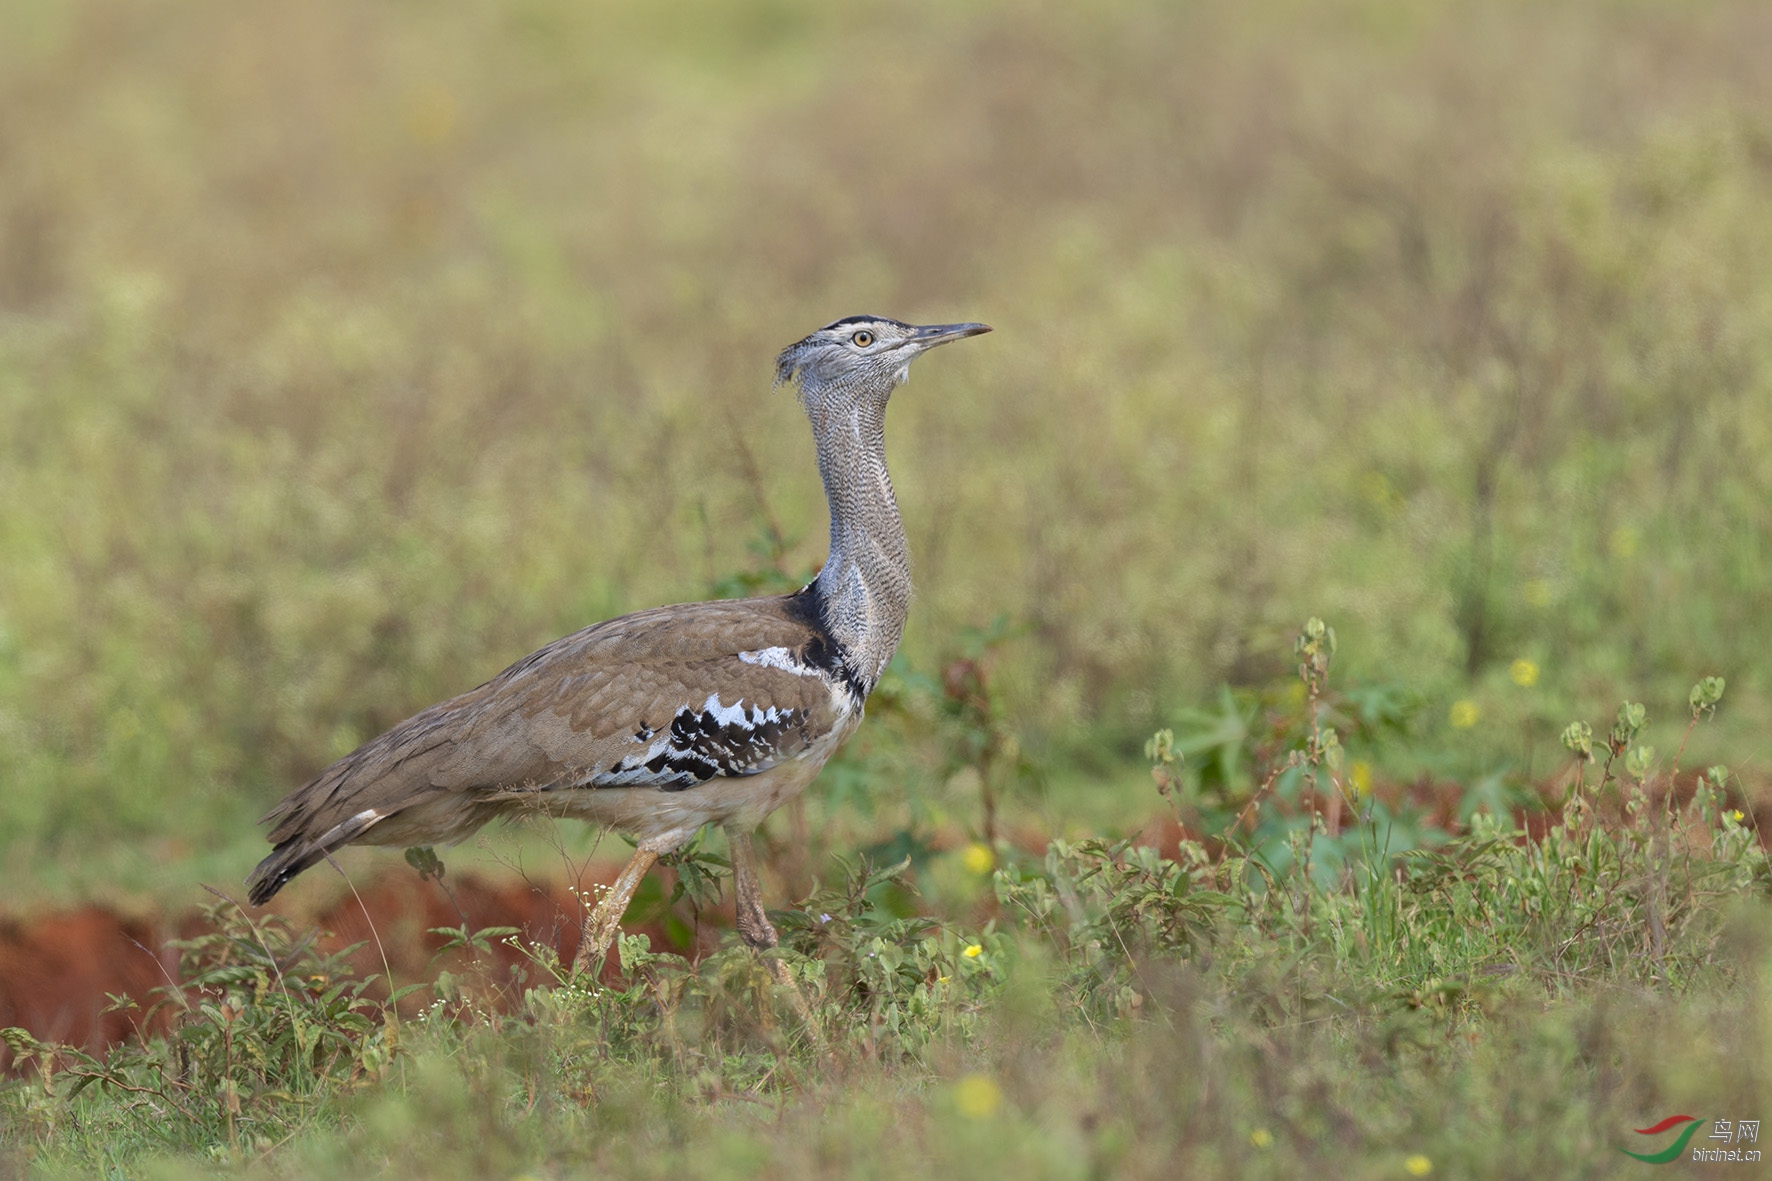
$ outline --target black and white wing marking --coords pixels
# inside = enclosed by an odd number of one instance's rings
[[[643,724],[630,738],[636,748],[588,778],[591,788],[652,787],[667,791],[685,790],[719,776],[740,777],[758,774],[804,750],[811,743],[805,731],[808,713],[801,709],[746,704],[743,700],[724,706],[717,694],[710,694],[699,707],[683,706],[662,729]]]

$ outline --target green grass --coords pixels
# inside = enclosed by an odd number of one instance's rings
[[[1337,633],[1313,618],[1298,637],[1299,707],[1240,751],[1266,773],[1252,794],[1187,761],[1188,735],[1162,731],[1149,744],[1157,790],[1209,841],[1183,837],[1172,856],[1127,842],[1055,840],[1040,858],[1005,843],[919,851],[891,866],[831,860],[824,885],[776,918],[797,997],[737,940],[691,960],[621,935],[617,983],[570,978],[549,946],[520,944],[516,928],[456,929],[429,979],[392,989],[386,973],[363,976],[278,918],[257,920],[222,900],[181,948],[180,975],[137,1020],[138,1038],[99,1056],[3,1030],[21,1080],[0,1089],[0,1150],[42,1172],[135,1175],[207,1165],[231,1173],[282,1176],[372,1169],[394,1176],[562,1175],[613,1168],[642,1175],[831,1176],[953,1171],[981,1155],[1042,1177],[1313,1171],[1376,1177],[1439,1167],[1456,1174],[1610,1175],[1625,1133],[1669,1105],[1752,1117],[1767,1089],[1761,1010],[1772,1001],[1772,862],[1715,766],[1682,798],[1646,743],[1643,708],[1628,702],[1598,741],[1579,723],[1567,731],[1578,764],[1553,823],[1536,837],[1491,810],[1474,811],[1463,836],[1423,829],[1356,783],[1335,721],[1350,722],[1330,681]],[[725,861],[693,845],[676,878],[704,903],[720,891]],[[1725,685],[1710,678],[1691,690],[1688,737],[1720,704]],[[489,953],[506,941],[524,956],[504,971]],[[434,856],[408,859],[442,882]]]
[[[1677,1109],[1751,1120],[1770,1091],[1764,1013],[1772,998],[1772,862],[1709,781],[1685,804],[1651,799],[1654,778],[1624,727],[1609,752],[1643,773],[1627,786],[1609,773],[1576,789],[1541,840],[1485,813],[1438,849],[1394,849],[1385,808],[1348,795],[1352,822],[1338,833],[1276,773],[1258,796],[1273,817],[1212,846],[1185,839],[1173,859],[1127,843],[1055,841],[1042,858],[977,845],[923,865],[924,897],[912,896],[906,868],[851,865],[778,920],[800,1003],[735,939],[699,962],[652,951],[644,936],[620,937],[621,984],[568,980],[550,948],[533,946],[507,976],[485,955],[513,929],[457,930],[450,944],[471,961],[395,992],[421,1006],[404,1017],[339,955],[322,956],[278,919],[255,921],[225,901],[210,908],[205,932],[183,943],[181,987],[163,989],[138,1041],[97,1057],[5,1031],[28,1078],[0,1091],[0,1149],[45,1174],[170,1175],[204,1165],[238,1175],[559,1176],[614,1170],[642,1176],[880,1176],[952,1173],[988,1162],[1039,1177],[1235,1175],[1612,1175],[1625,1169],[1633,1130]],[[1344,791],[1322,683],[1329,661],[1307,631],[1300,648],[1315,673],[1290,767],[1323,790]],[[1164,740],[1158,743],[1166,792],[1191,795]]]

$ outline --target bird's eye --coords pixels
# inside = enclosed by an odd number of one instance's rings
[[[874,336],[870,331],[863,330],[855,333],[852,337],[852,343],[859,347],[866,348],[874,342]]]

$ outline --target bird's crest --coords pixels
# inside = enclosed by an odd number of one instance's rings
[[[804,368],[820,348],[840,344],[847,337],[843,330],[859,325],[871,325],[895,328],[907,333],[912,331],[912,326],[888,317],[872,315],[853,315],[836,320],[783,349],[776,359],[775,388],[799,379]]]

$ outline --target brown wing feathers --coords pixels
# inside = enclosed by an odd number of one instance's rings
[[[641,787],[686,790],[717,775],[751,775],[803,751],[836,722],[831,686],[850,680],[833,664],[833,649],[803,591],[801,595],[688,605],[640,612],[588,628],[540,649],[472,691],[423,711],[325,769],[268,813],[274,850],[248,878],[250,900],[262,904],[292,877],[347,842],[428,844],[460,839],[527,794],[542,790]]]

